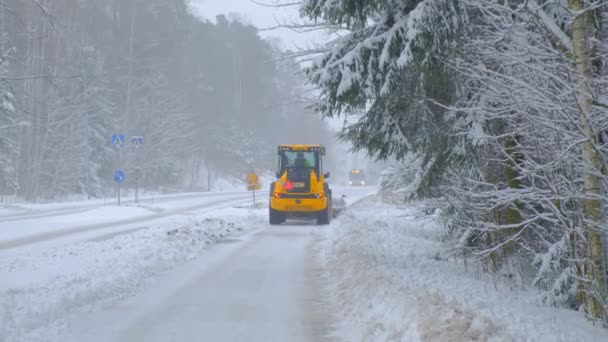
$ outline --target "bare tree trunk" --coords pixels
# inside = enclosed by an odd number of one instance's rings
[[[132,107],[133,78],[134,66],[134,48],[135,30],[136,8],[134,1],[131,7],[131,12],[129,34],[129,64],[128,68],[127,81],[126,98],[124,114],[123,120],[122,122],[123,128],[130,123]]]
[[[36,143],[38,123],[38,118],[35,101],[36,96],[35,92],[37,79],[26,79],[23,84],[24,100],[24,110],[28,115],[30,127],[24,127],[21,133],[20,154],[19,169],[17,173],[19,185],[19,196],[27,200],[31,199],[31,193],[33,178],[33,168],[34,152]],[[32,37],[32,30],[35,35],[35,29],[30,26],[31,8],[24,6],[24,20],[29,30],[25,39],[26,50],[23,56],[25,63],[23,73],[27,75],[35,74],[35,68],[38,55],[37,45]]]
[[[602,299],[604,295],[604,280],[605,276],[602,263],[602,236],[598,224],[602,217],[602,206],[600,198],[600,181],[596,173],[599,168],[599,156],[594,144],[596,137],[593,131],[591,120],[592,110],[591,88],[590,84],[592,77],[588,43],[588,23],[587,19],[589,12],[577,16],[572,25],[572,40],[576,67],[579,77],[577,88],[577,101],[580,109],[579,120],[583,133],[587,139],[582,148],[582,154],[585,165],[585,170],[583,175],[585,196],[583,209],[585,221],[584,225],[586,240],[586,263],[584,272],[586,280],[585,303],[587,314],[592,318],[597,319],[601,318],[605,310],[602,305]],[[572,13],[581,13],[585,8],[583,0],[568,0],[569,8]]]
[[[521,187],[520,172],[519,172],[523,157],[518,151],[519,145],[519,137],[515,136],[513,137],[508,137],[504,143],[504,148],[508,159],[504,168],[504,176],[507,186],[512,189],[520,189]],[[520,212],[522,206],[520,202],[516,200],[505,209],[504,214],[504,223],[508,225],[521,225],[522,219]],[[505,245],[502,252],[507,257],[515,252],[515,241],[512,241]],[[522,229],[521,226],[507,229],[502,233],[506,237],[515,235]]]
[[[56,54],[57,52],[54,46],[54,35],[47,19],[44,19],[40,25],[41,45],[39,70],[41,74],[46,75],[47,78],[39,80],[40,98],[37,112],[40,119],[40,126],[37,133],[39,136],[36,148],[36,157],[34,167],[32,195],[35,201],[40,194],[41,178],[41,170],[46,157],[49,128],[52,94],[53,90],[50,83],[55,70],[56,62],[57,58]],[[42,5],[48,9],[48,1],[43,1]]]

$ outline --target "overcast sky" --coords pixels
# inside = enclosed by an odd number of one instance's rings
[[[278,23],[291,23],[299,20],[298,7],[294,6],[275,8],[261,6],[250,0],[192,0],[193,13],[213,21],[218,14],[225,14],[236,13],[244,18],[244,20],[261,29],[273,27],[278,25]],[[277,29],[270,31],[261,31],[260,35],[265,38],[272,37],[277,37],[281,39],[281,45],[286,49],[293,49],[296,47],[305,47],[314,43],[319,43],[323,41],[324,36],[320,33],[298,33],[288,29]],[[258,0],[258,2],[267,3],[282,3],[294,2],[289,0]]]

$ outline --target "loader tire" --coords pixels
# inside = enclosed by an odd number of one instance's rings
[[[322,211],[319,215],[317,219],[317,224],[320,225],[328,225],[331,221],[333,214],[333,207],[332,202],[331,191],[329,191],[328,196],[328,204],[325,210]]]
[[[270,225],[278,225],[284,222],[285,222],[284,214],[281,213],[269,207],[269,221]]]

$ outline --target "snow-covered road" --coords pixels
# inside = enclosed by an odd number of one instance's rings
[[[0,206],[0,222],[9,222],[61,216],[87,212],[102,207],[114,207],[115,203],[115,199],[105,200],[96,199],[94,200],[72,202],[41,204],[20,204],[6,205],[6,208]],[[123,199],[122,204],[128,206],[142,206],[181,201],[191,199],[226,195],[231,194],[226,192],[220,193],[196,192],[198,193],[181,193],[165,195],[144,195],[139,199],[139,203],[135,203],[134,199]]]
[[[250,196],[246,193],[239,193],[184,194],[177,196],[173,196],[144,200],[136,206],[128,205],[120,207],[97,204],[87,204],[54,208],[43,208],[28,214],[15,216],[0,216],[0,251],[62,239],[54,243],[72,242],[102,237],[108,234],[112,236],[121,232],[131,232],[141,228],[143,224],[178,215],[189,213],[195,214],[201,211],[206,211],[248,201]]]
[[[225,240],[215,246],[211,257],[199,259],[164,275],[151,287],[129,300],[107,311],[79,318],[70,323],[72,332],[64,341],[279,341],[321,341],[325,327],[319,323],[328,321],[313,304],[317,298],[314,270],[309,251],[312,236],[317,226],[294,224],[258,230],[249,235]]]
[[[154,285],[130,299],[108,310],[88,316],[79,316],[68,323],[70,333],[63,341],[304,341],[326,341],[331,321],[323,298],[318,270],[312,249],[317,230],[329,228],[315,225],[308,221],[297,221],[278,226],[262,225],[243,235],[227,239],[212,247],[207,257],[198,259],[163,275]],[[344,194],[348,204],[374,192],[375,188],[351,188],[335,187],[334,192],[340,196]]]
[[[4,233],[0,243],[0,285],[0,341],[323,341],[331,321],[319,277],[314,239],[320,231],[333,228],[298,221],[279,226],[268,226],[266,205],[251,207],[250,195],[229,193],[211,198],[193,198],[157,204],[153,207],[99,207],[83,213],[62,214],[0,223]],[[374,188],[334,188],[334,195],[346,194],[347,205],[373,192]]]

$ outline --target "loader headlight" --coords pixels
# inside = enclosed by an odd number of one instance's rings
[[[323,198],[323,195],[325,194],[321,193],[317,193],[313,195],[318,199]]]
[[[275,192],[274,195],[275,198],[281,198],[282,196],[282,194],[278,192]]]

